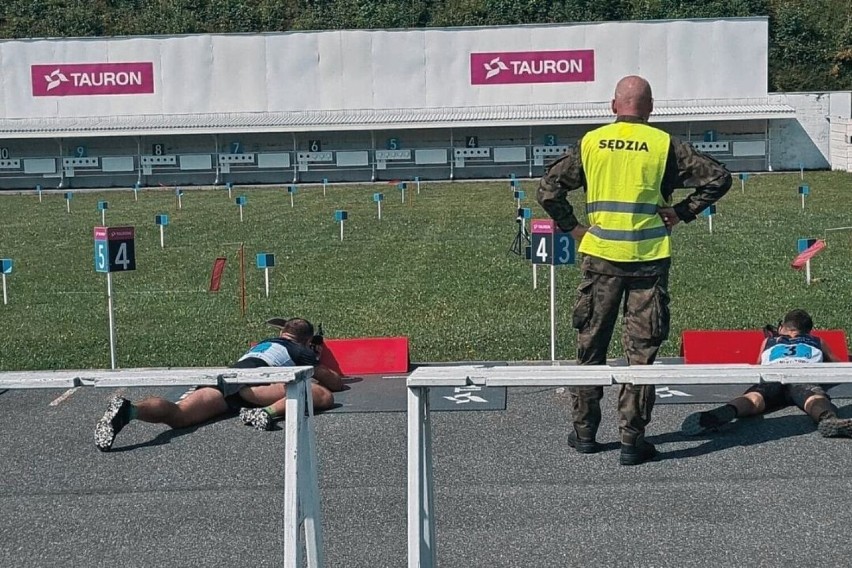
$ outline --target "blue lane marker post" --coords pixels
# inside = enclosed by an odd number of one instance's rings
[[[36,190],[38,195],[39,203],[42,203],[42,191],[43,189],[41,184],[37,184],[36,186]]]
[[[420,181],[421,181],[419,176],[415,176],[414,179],[414,180],[416,184],[416,189],[418,196],[420,193]]]
[[[335,221],[339,222],[340,226],[340,239],[342,242],[344,235],[344,221],[348,219],[348,212],[344,210],[336,210],[334,215]]]
[[[258,268],[264,270],[265,288],[266,297],[268,298],[270,286],[269,281],[269,269],[275,266],[275,255],[272,253],[262,253],[264,252],[256,254],[256,263]]]
[[[138,201],[138,192],[140,188],[141,184],[139,182],[135,182],[134,186],[133,187],[134,197],[134,201]]]
[[[164,227],[169,224],[169,218],[167,214],[156,214],[155,217],[155,222],[159,227],[160,238],[161,248],[164,248]]]
[[[226,188],[228,192],[228,198],[231,199],[232,197],[233,182],[227,182],[226,184]]]
[[[7,288],[6,279],[6,275],[12,273],[13,263],[12,259],[0,259],[0,274],[2,274],[3,301],[4,305],[8,305]]]
[[[407,183],[405,182],[400,182],[396,185],[401,192],[402,203],[404,204],[405,202],[405,192],[407,188]]]
[[[175,190],[176,200],[177,198],[178,209],[181,210],[182,208],[182,199],[184,192],[178,187],[176,187]]]
[[[519,209],[521,208],[521,200],[525,198],[525,192],[522,190],[516,190],[514,191],[513,192],[513,196],[516,201],[516,208]]]
[[[742,193],[744,193],[744,189],[745,183],[748,179],[750,174],[746,173],[740,173],[738,177],[741,182],[741,189]]]
[[[323,196],[326,196],[326,191],[328,183],[328,178],[323,178],[322,182],[323,186]]]
[[[66,209],[69,214],[70,212],[70,203],[73,196],[73,192],[65,192],[64,197],[66,201]]]
[[[817,240],[816,238],[798,238],[797,241],[797,248],[798,254],[802,253],[815,244],[816,244]],[[808,259],[805,264],[806,284],[809,285],[811,284],[811,261],[812,260]]]
[[[98,201],[97,205],[98,209],[101,213],[102,221],[102,225],[106,225],[105,220],[105,215],[106,211],[108,208],[108,202],[104,200]]]
[[[297,191],[297,186],[294,184],[288,186],[287,191],[290,197],[291,207],[292,209],[294,206],[294,195]]]
[[[716,204],[712,204],[704,209],[701,214],[708,218],[709,233],[713,235],[713,218],[716,213]]]
[[[799,185],[798,188],[798,193],[801,197],[801,207],[803,211],[805,208],[805,198],[810,194],[810,189],[808,185]]]
[[[382,220],[382,202],[384,197],[382,193],[373,193],[373,201],[377,203],[378,213],[378,220]]]
[[[243,209],[247,202],[247,197],[243,195],[244,196],[239,196],[235,199],[235,203],[237,204],[239,208],[240,222],[243,222]]]

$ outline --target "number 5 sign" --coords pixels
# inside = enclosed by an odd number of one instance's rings
[[[134,227],[94,227],[94,259],[96,272],[102,272],[106,273],[124,271],[135,270],[135,252]]]
[[[553,220],[532,220],[532,237],[531,241],[532,255],[531,259],[534,264],[542,264],[559,265],[575,263],[575,243],[570,234],[561,232]]]

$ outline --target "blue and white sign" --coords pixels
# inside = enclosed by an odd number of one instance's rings
[[[521,190],[514,190],[513,195],[514,199],[519,200],[524,199],[525,197],[525,191]]]
[[[334,216],[335,221],[339,221],[337,222],[343,221],[348,219],[348,212],[344,210],[336,210]]]
[[[106,201],[100,200],[102,201],[98,201],[97,206],[99,211],[103,211],[108,209],[108,202]]]
[[[246,196],[239,196],[235,199],[235,203],[239,206],[245,206],[247,202],[247,200]]]
[[[13,269],[13,259],[0,259],[0,272],[3,274],[11,274]]]
[[[710,217],[716,214],[716,206],[715,204],[711,204],[711,205],[704,209],[701,214],[706,217]]]
[[[531,217],[531,209],[529,208],[518,208],[518,218],[525,219],[530,219]]]
[[[805,196],[809,195],[810,191],[810,189],[808,185],[802,185],[798,186],[798,194]]]
[[[287,187],[287,191],[289,194],[293,194],[297,192],[297,186],[295,185],[290,185]]]
[[[257,269],[264,269],[271,268],[275,266],[275,255],[272,253],[258,253],[256,256]]]
[[[401,142],[399,138],[393,137],[387,139],[386,146],[387,150],[397,150],[401,148]]]
[[[64,197],[66,201],[70,201],[72,199],[73,195],[73,193],[71,192],[65,192],[64,195]]]
[[[378,192],[373,194],[373,201],[375,202],[379,202],[383,201],[384,196],[383,193],[378,193]]]
[[[815,244],[816,244],[817,240],[816,238],[799,238],[797,241],[797,250],[798,254],[800,254]]]
[[[747,173],[740,173],[738,177],[739,177],[739,179],[743,181],[747,181],[749,178],[749,174]]]
[[[100,272],[110,272],[135,270],[135,236],[133,227],[94,227],[94,255],[95,271]]]
[[[165,226],[169,225],[169,218],[167,214],[159,214],[155,215],[155,224],[159,226]]]

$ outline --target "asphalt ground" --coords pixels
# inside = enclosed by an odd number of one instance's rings
[[[613,388],[605,396],[605,421],[598,438],[608,450],[591,456],[574,453],[564,441],[570,421],[566,394],[553,389],[510,388],[506,411],[433,413],[433,450],[436,493],[438,565],[443,567],[702,566],[849,566],[852,545],[847,537],[852,521],[852,440],[820,438],[808,418],[794,408],[742,422],[710,436],[686,439],[676,432],[687,413],[712,407],[706,404],[658,404],[648,435],[662,453],[661,460],[630,468],[618,465]],[[0,392],[0,567],[174,567],[279,566],[283,564],[284,430],[257,432],[230,418],[182,431],[135,421],[118,436],[114,451],[104,454],[94,449],[92,431],[113,391],[82,388],[52,407],[61,390]],[[330,567],[397,567],[406,565],[406,416],[403,412],[327,413],[316,418],[326,564]],[[153,391],[129,388],[124,394],[134,399]],[[848,400],[838,400],[843,416],[852,415]]]

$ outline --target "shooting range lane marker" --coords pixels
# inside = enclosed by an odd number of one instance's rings
[[[275,266],[275,255],[272,253],[261,252],[256,255],[256,264],[258,268],[264,270],[265,288],[266,297],[269,298],[269,269]]]
[[[416,184],[416,191],[419,196],[420,193],[421,185],[419,176],[416,176],[415,175],[414,180]]]
[[[294,194],[295,194],[297,190],[297,186],[294,184],[288,186],[287,191],[289,195],[290,198],[291,208],[294,208]]]
[[[708,221],[709,232],[712,236],[713,232],[713,219],[716,213],[716,204],[712,204],[704,209],[701,214],[706,217],[707,217]]]
[[[550,313],[551,327],[550,354],[552,363],[556,361],[556,296],[555,265],[574,264],[576,255],[574,240],[569,233],[562,232],[552,219],[534,219],[530,222],[532,227],[531,254],[532,263],[550,264],[551,268],[550,275]]]
[[[232,199],[232,193],[233,183],[231,182],[227,182],[226,184],[226,188],[228,192],[228,198],[231,199]]]
[[[247,197],[244,195],[236,197],[235,202],[239,209],[240,222],[243,222],[243,208],[247,202]]]
[[[405,204],[405,194],[407,187],[407,183],[405,182],[400,182],[397,184],[397,188],[401,191],[401,196],[402,204]]]
[[[179,187],[175,187],[175,191],[178,207],[180,211],[182,208],[182,200],[183,192]]]
[[[41,184],[37,184],[36,187],[36,191],[38,196],[39,202],[40,203],[42,203],[42,189],[43,189]]]
[[[70,388],[61,395],[49,403],[49,407],[55,407],[65,401],[72,396],[75,392],[81,388],[80,386]]]
[[[115,329],[112,280],[111,275],[113,271],[124,271],[135,270],[135,232],[133,227],[108,227],[100,226],[94,228],[94,263],[96,272],[105,272],[107,277],[107,290],[111,368],[116,369]]]
[[[140,188],[140,183],[136,182],[133,187],[132,189],[134,194],[134,201],[138,201],[138,192]]]
[[[377,203],[378,213],[378,220],[381,221],[382,217],[382,202],[384,197],[382,193],[378,192],[373,194],[373,201]]]
[[[348,212],[344,210],[335,210],[335,221],[339,222],[340,226],[340,241],[343,241],[344,235],[344,222],[348,217]]]
[[[747,173],[740,173],[739,176],[738,176],[741,182],[741,189],[742,193],[744,193],[745,181],[749,179],[749,174]]]
[[[73,194],[72,192],[65,192],[64,197],[66,201],[66,207],[67,213],[70,213],[70,204]]]
[[[106,225],[105,220],[105,215],[106,211],[108,208],[108,202],[104,200],[99,200],[97,206],[99,211],[101,212],[101,216],[102,224],[104,227]]]
[[[801,207],[803,211],[805,208],[805,197],[809,195],[810,189],[808,185],[800,185],[797,190],[799,195],[801,196]]]
[[[161,249],[164,248],[164,227],[169,224],[169,219],[167,214],[156,214],[155,217],[155,224],[157,224],[159,228]]]
[[[328,178],[323,178],[322,182],[323,190],[323,195],[325,198],[328,182]]]
[[[7,285],[6,280],[6,275],[12,273],[13,265],[12,259],[0,259],[0,278],[2,278],[3,300],[3,305],[8,305]]]

